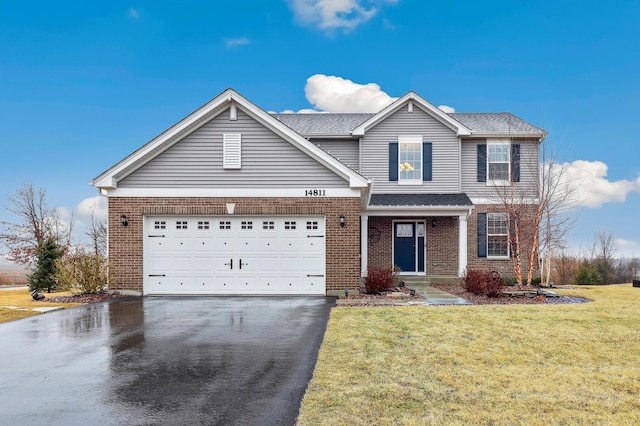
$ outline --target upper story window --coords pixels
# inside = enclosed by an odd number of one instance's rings
[[[422,136],[398,136],[399,162],[399,183],[422,183]]]
[[[513,182],[520,182],[520,144],[514,144],[508,139],[491,139],[484,143],[477,145],[477,182],[485,182],[489,185],[508,185]]]
[[[509,183],[510,161],[510,144],[507,142],[491,142],[487,144],[488,151],[487,172],[488,180],[494,183]]]

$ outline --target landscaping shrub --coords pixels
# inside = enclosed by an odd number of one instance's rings
[[[575,284],[582,285],[600,285],[604,283],[603,277],[596,266],[591,264],[585,263],[579,269],[574,279]]]
[[[472,293],[480,295],[485,295],[489,297],[499,297],[506,286],[505,282],[502,278],[499,273],[486,270],[474,269],[469,269],[464,280],[464,286],[466,290]]]
[[[82,253],[78,253],[69,256],[65,259],[60,259],[57,263],[57,271],[55,277],[61,287],[67,289],[73,289],[79,291],[84,294],[98,293],[107,289],[110,277],[107,259],[102,256]]]
[[[375,293],[394,287],[396,282],[397,274],[392,267],[383,268],[375,267],[368,267],[368,275],[365,279],[365,292],[370,294]]]
[[[29,291],[40,291],[46,288],[48,292],[56,288],[55,274],[58,260],[64,255],[64,248],[59,245],[53,237],[48,237],[36,251],[36,259],[35,266],[32,272],[28,277]]]

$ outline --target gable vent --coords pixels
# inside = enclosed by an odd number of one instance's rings
[[[241,134],[237,133],[224,133],[223,136],[223,169],[241,169]]]

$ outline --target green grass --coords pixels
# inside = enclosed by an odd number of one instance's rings
[[[76,303],[57,303],[39,302],[33,301],[32,297],[27,289],[18,289],[16,290],[0,290],[0,323],[6,322],[41,314],[39,312],[28,310],[19,310],[7,308],[4,306],[12,306],[30,309],[38,307],[43,307],[62,306],[66,308],[80,305]],[[66,295],[72,294],[69,292],[59,292],[45,295],[49,297]]]
[[[564,305],[486,305],[482,306],[337,308],[333,310],[314,374],[302,403],[299,425],[336,424],[360,425],[413,424],[551,425],[580,424],[640,424],[640,289],[626,285],[587,288],[563,292],[592,299],[592,303]]]

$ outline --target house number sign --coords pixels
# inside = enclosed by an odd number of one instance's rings
[[[310,190],[305,190],[305,196],[310,197],[322,197],[326,196],[326,190],[324,189],[308,189]]]

